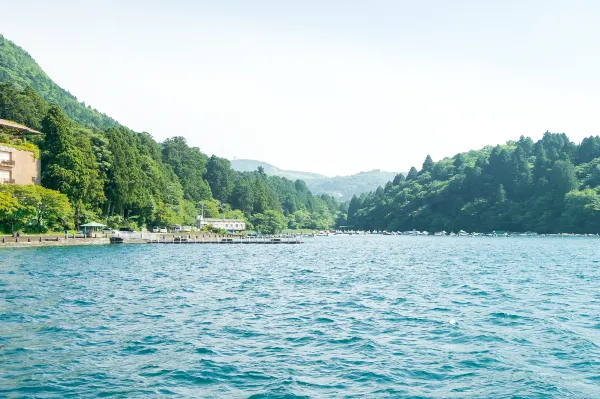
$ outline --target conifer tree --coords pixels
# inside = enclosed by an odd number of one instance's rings
[[[60,108],[56,105],[51,105],[42,123],[42,128],[45,135],[41,156],[42,168],[42,185],[47,188],[57,190],[67,195],[75,211],[75,223],[78,228],[83,210],[88,206],[93,207],[104,199],[102,183],[96,164],[90,141],[85,135],[75,136],[70,122]]]

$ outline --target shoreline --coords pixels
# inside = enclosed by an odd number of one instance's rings
[[[0,243],[0,248],[15,248],[38,247],[67,246],[101,245],[106,245],[110,244],[110,238],[74,238],[54,240],[44,240],[40,241],[39,237],[25,237],[21,236],[19,242],[15,241]]]
[[[112,235],[98,234],[102,237],[85,237],[80,234],[73,235],[69,233],[69,236],[59,235],[24,235],[19,237],[5,236],[0,236],[0,248],[17,248],[40,247],[77,246],[100,245],[107,245],[112,244],[111,239]],[[131,244],[147,244],[151,242],[136,236],[124,237],[122,243]],[[215,244],[225,236],[210,234],[202,234],[202,238],[208,241],[215,240]],[[171,233],[161,234],[163,240],[170,241],[179,244],[175,239],[176,235]],[[198,240],[201,237],[196,234]],[[192,237],[190,234],[188,237]]]

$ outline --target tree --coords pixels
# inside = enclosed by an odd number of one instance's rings
[[[267,175],[262,167],[254,172],[240,174],[232,170],[228,160],[214,156],[209,158],[196,147],[190,147],[183,137],[174,137],[158,144],[147,132],[138,133],[103,118],[89,107],[77,107],[70,101],[60,104],[68,104],[68,108],[61,109],[57,104],[49,106],[38,93],[40,87],[0,82],[0,116],[45,131],[45,138],[30,138],[41,142],[43,168],[42,181],[45,186],[65,194],[74,209],[75,224],[103,217],[110,225],[149,226],[178,223],[189,223],[195,216],[201,202],[215,201],[215,209],[206,211],[216,216],[234,209],[242,211],[246,218],[270,210],[287,215],[306,210],[311,222],[303,220],[302,224],[332,228],[338,220],[346,219],[332,196],[314,196],[303,181],[294,181]],[[0,66],[6,61],[6,46],[0,52]],[[23,226],[33,227],[36,223],[28,219],[23,221]],[[13,218],[19,213],[11,212]],[[27,213],[29,219],[35,217]]]
[[[200,151],[197,147],[189,147],[186,142],[185,138],[179,136],[165,140],[162,144],[162,157],[164,162],[172,167],[180,181],[182,186],[185,198],[198,203],[203,200],[207,200],[211,198],[211,189],[203,176],[206,172],[206,167],[208,160],[207,156]]]
[[[552,169],[552,182],[558,196],[563,197],[570,191],[576,189],[578,185],[578,181],[575,173],[575,169],[573,164],[569,161],[565,161],[559,160],[554,163]]]
[[[434,164],[434,163],[430,155],[427,155],[422,167],[421,173],[427,172],[431,172],[433,168]]]
[[[304,210],[299,210],[291,214],[289,218],[289,228],[294,229],[304,229],[311,228],[313,223],[313,219],[308,211]]]
[[[42,128],[45,134],[42,153],[42,185],[48,188],[56,190],[67,195],[75,209],[75,219],[76,227],[81,222],[80,217],[83,209],[87,206],[94,206],[104,200],[103,188],[89,138],[82,135],[76,136],[67,118],[58,106],[52,105],[42,123]]]
[[[0,35],[0,80],[10,80],[15,86],[27,88],[48,102],[55,102],[66,112],[71,119],[82,126],[95,128],[100,130],[119,125],[115,120],[80,102],[71,94],[54,83],[26,51]],[[31,101],[24,106],[28,113],[33,114],[37,112],[35,101]],[[45,111],[40,113],[40,121],[44,117]],[[40,129],[34,123],[27,126]],[[25,123],[24,120],[12,119],[20,123]],[[26,97],[28,89],[24,90]]]
[[[0,223],[6,226],[3,230],[8,231],[6,227],[10,227],[10,233],[14,232],[16,226],[17,228],[26,221],[27,215],[19,201],[13,195],[12,190],[7,190],[8,185],[0,185]]]
[[[14,192],[20,203],[30,209],[32,215],[31,224],[32,230],[39,232],[43,232],[49,229],[60,228],[71,225],[73,218],[73,210],[66,195],[54,190],[49,189],[39,186],[29,185],[27,186],[16,186]]]
[[[247,217],[252,214],[254,207],[254,196],[253,183],[250,174],[242,174],[237,180],[234,188],[230,197],[230,202],[233,208],[241,210]]]
[[[66,195],[62,194],[57,191],[34,185],[0,185],[0,225],[9,226],[11,231],[19,230],[24,228],[32,232],[44,232],[51,228],[62,227],[70,225],[73,217],[73,212]]]
[[[572,191],[566,194],[565,201],[565,208],[560,221],[561,231],[577,233],[597,233],[600,229],[600,198],[597,192],[591,189],[586,189],[581,191]]]
[[[203,201],[201,205],[203,204],[204,212],[204,216],[207,218],[215,218],[219,217],[220,211],[219,212],[219,207],[220,205],[218,201],[214,200],[210,200],[208,201]]]
[[[406,180],[409,181],[416,180],[418,176],[418,172],[414,166],[413,165],[409,171],[406,177]]]
[[[405,176],[401,173],[398,173],[393,180],[392,184],[395,186],[398,186],[402,184],[405,180]]]
[[[208,160],[206,167],[206,172],[205,177],[211,189],[214,198],[222,202],[228,202],[231,194],[234,188],[235,177],[235,173],[231,168],[230,161],[224,158],[220,158],[214,155]]]
[[[270,235],[277,234],[287,227],[287,221],[285,217],[280,213],[270,210],[268,210],[263,213],[255,214],[252,220],[255,229],[260,232],[266,234]]]
[[[467,229],[474,231],[498,230],[552,232],[563,231],[600,232],[599,208],[600,172],[600,157],[596,157],[596,141],[592,138],[584,140],[579,147],[571,143],[566,135],[547,133],[535,144],[530,138],[522,137],[517,141],[460,154],[431,164],[427,161],[424,166],[425,173],[418,173],[412,167],[404,183],[399,179],[365,196],[363,201],[351,200],[348,210],[348,223],[358,228],[383,230],[438,229],[450,230]],[[574,165],[572,159],[589,162]]]
[[[596,136],[592,136],[583,139],[583,140],[577,149],[576,155],[576,159],[578,164],[585,163],[589,162],[596,158],[600,158],[600,137]]]
[[[109,143],[108,150],[110,156],[108,160],[110,167],[107,174],[106,195],[107,201],[104,207],[106,215],[111,216],[117,214],[126,220],[130,214],[149,193],[146,188],[147,183],[142,172],[142,158],[133,135],[126,128],[112,128],[105,133]],[[158,202],[166,206],[166,203],[173,203],[173,198],[170,202],[163,197]],[[160,171],[153,170],[160,179]],[[163,196],[168,196],[168,193],[163,193]]]
[[[48,105],[45,102],[31,87],[27,86],[22,90],[12,82],[0,83],[0,118],[14,121],[34,129],[40,129],[42,120],[48,109]]]

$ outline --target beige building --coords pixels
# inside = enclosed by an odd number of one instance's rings
[[[41,169],[41,163],[39,159],[36,159],[33,153],[29,151],[16,149],[8,144],[4,144],[0,143],[0,184],[19,184],[23,185],[30,184],[40,185]],[[14,132],[17,135],[22,136],[26,134],[41,134],[38,132],[16,123],[0,119],[0,128],[10,134]]]
[[[229,232],[237,232],[246,230],[246,221],[239,219],[230,219],[208,218],[204,218],[201,216],[197,216],[197,228],[200,229],[205,226],[212,225],[213,227],[223,229]]]

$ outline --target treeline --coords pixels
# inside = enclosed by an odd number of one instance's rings
[[[50,229],[61,230],[72,223],[73,211],[67,196],[56,191],[39,186],[29,185],[0,184],[0,230],[9,233],[24,230],[31,232],[44,232]]]
[[[158,144],[148,133],[136,133],[123,126],[117,126],[102,130],[83,126],[70,119],[57,104],[50,105],[33,89],[9,82],[0,84],[0,118],[7,119],[41,130],[45,135],[34,139],[41,150],[42,174],[42,186],[60,192],[68,198],[72,211],[71,224],[77,226],[91,220],[102,220],[112,226],[170,226],[174,224],[193,225],[202,206],[206,217],[244,218],[251,228],[267,233],[275,233],[287,228],[327,229],[346,216],[334,199],[328,195],[313,196],[302,181],[291,181],[284,178],[268,176],[262,171],[238,173],[232,170],[229,160],[215,156],[209,157],[197,148],[189,146],[183,137],[175,137]],[[45,228],[38,223],[29,223],[39,230]]]
[[[56,103],[75,121],[80,125],[91,128],[102,129],[119,126],[118,122],[106,115],[77,100],[77,98],[53,82],[28,53],[0,34],[0,82],[12,82],[24,87],[29,87],[36,92],[49,103]]]
[[[578,145],[571,142],[566,135],[546,132],[541,140],[534,143],[531,138],[525,137],[496,146],[460,154],[434,163],[428,155],[420,170],[413,167],[406,177],[400,175],[375,191],[352,199],[348,208],[348,224],[358,229],[399,230],[456,231],[461,230],[485,232],[495,230],[549,233],[565,232],[600,233],[600,136],[587,137]]]

